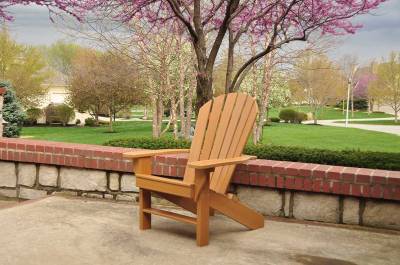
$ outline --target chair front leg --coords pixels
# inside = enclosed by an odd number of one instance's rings
[[[151,192],[147,190],[141,189],[139,191],[139,228],[142,230],[151,229],[151,215],[152,214],[143,212],[144,209],[151,208]]]
[[[200,246],[205,246],[209,244],[209,223],[210,209],[211,211],[210,204],[210,200],[209,177],[209,172],[205,170],[196,170],[195,178],[195,185],[201,182],[202,188],[199,190],[198,199],[196,203],[197,209],[196,237],[197,245]]]

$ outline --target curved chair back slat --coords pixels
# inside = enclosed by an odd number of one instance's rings
[[[232,93],[220,96],[206,103],[200,110],[196,124],[195,133],[192,143],[188,161],[190,162],[202,160],[231,158],[236,157],[241,155],[257,116],[258,110],[256,102],[251,96],[241,93]],[[211,177],[210,188],[218,193],[225,194],[236,166],[235,165],[230,166],[217,167]],[[184,181],[190,183],[194,183],[194,169],[187,167],[185,172]]]

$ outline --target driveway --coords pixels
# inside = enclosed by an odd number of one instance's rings
[[[122,265],[169,264],[173,265],[188,264],[301,264],[305,265],[318,264],[344,265],[367,264],[399,264],[400,256],[400,232],[352,229],[333,226],[325,226],[308,223],[290,223],[266,219],[265,228],[249,232],[242,226],[219,215],[212,218],[210,246],[200,248],[195,245],[194,227],[166,219],[154,217],[152,230],[142,231],[138,229],[137,206],[130,204],[58,197],[51,197],[38,201],[0,210],[0,265],[35,265],[39,264],[76,265],[89,264],[104,265],[115,264]]]
[[[400,136],[400,126],[390,125],[379,125],[359,124],[355,124],[349,123],[348,126],[350,128],[355,128],[373,131],[375,131],[393,134],[398,135]],[[343,122],[346,120],[341,119],[339,120],[318,120],[318,124],[324,125],[326,126],[345,127],[345,123],[336,123],[339,122]],[[349,121],[365,121],[384,120],[392,120],[395,118],[379,118],[375,119],[371,118],[373,119],[349,119]],[[314,122],[312,121],[303,122],[309,124]]]

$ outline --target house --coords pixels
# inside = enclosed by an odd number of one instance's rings
[[[55,72],[57,73],[43,83],[42,86],[48,88],[47,93],[43,98],[40,105],[38,107],[42,109],[46,108],[49,104],[68,104],[69,90],[68,88],[67,77],[59,72]],[[71,120],[69,124],[75,124],[78,118],[83,126],[85,119],[91,117],[88,113],[81,113],[75,110],[75,119]],[[45,124],[46,122],[45,116],[43,116],[38,120],[38,124]]]

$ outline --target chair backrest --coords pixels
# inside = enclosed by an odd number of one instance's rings
[[[220,96],[208,102],[200,108],[196,124],[195,132],[188,160],[190,162],[201,160],[231,158],[240,156],[247,141],[254,124],[258,111],[258,107],[255,100],[251,96],[241,93],[232,93]],[[236,166],[225,166],[216,168],[211,177],[210,188],[218,193],[225,194]],[[187,167],[184,176],[184,181],[190,183],[194,183],[194,169]]]

